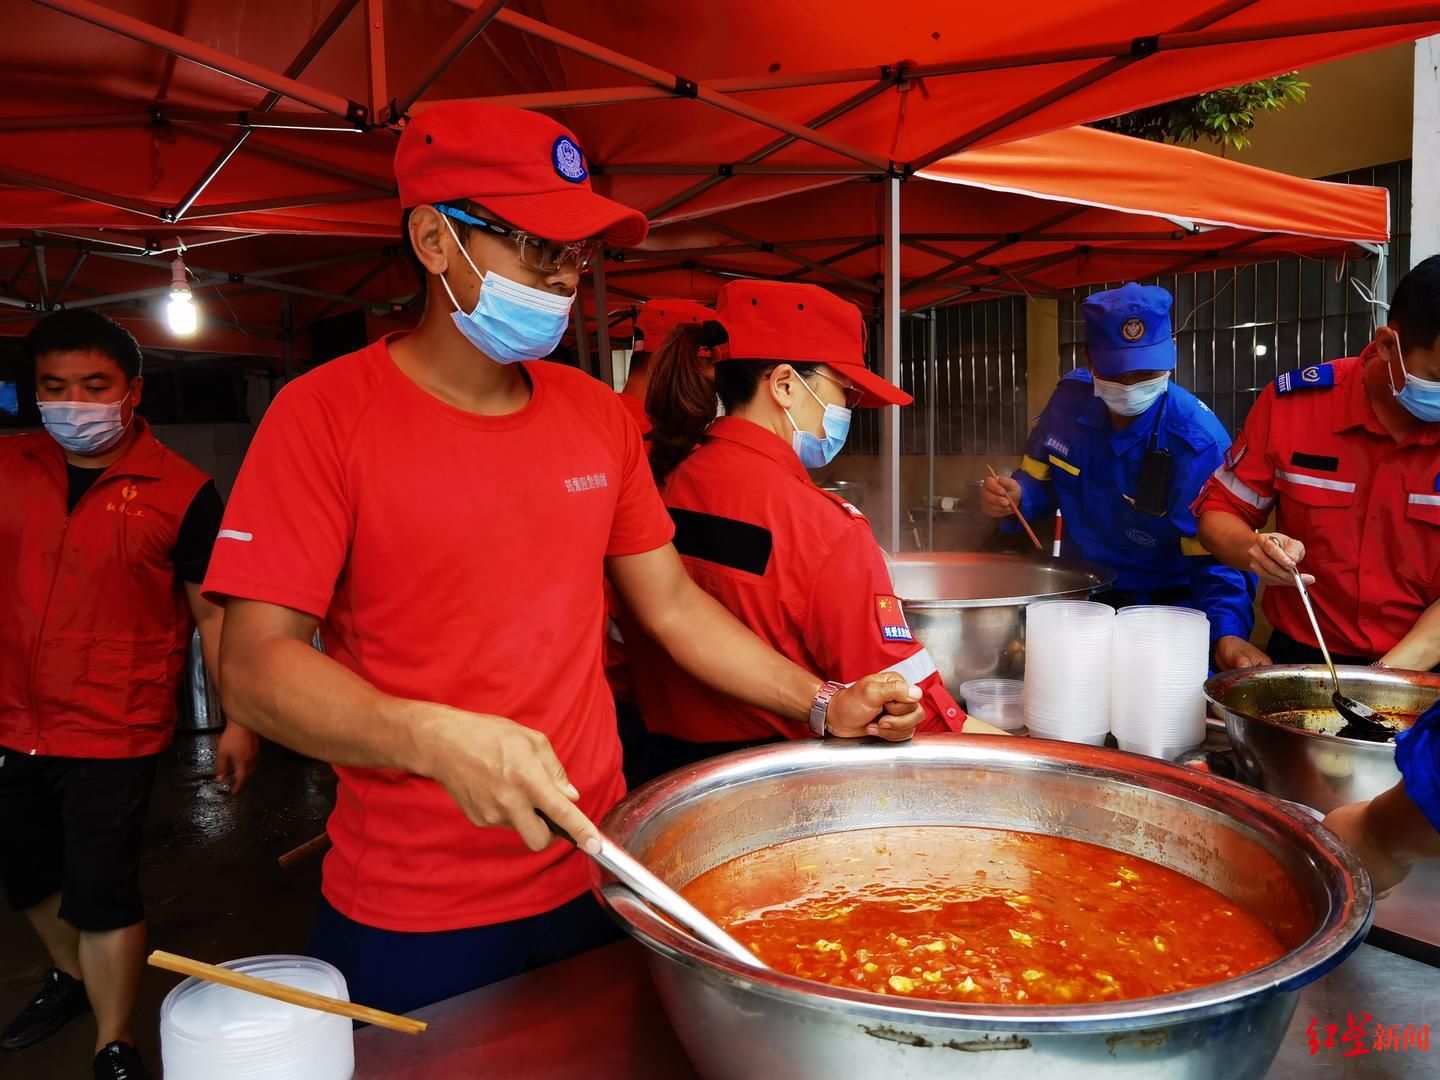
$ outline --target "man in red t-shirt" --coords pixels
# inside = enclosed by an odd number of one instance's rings
[[[408,242],[426,274],[426,306],[419,328],[331,362],[285,387],[263,419],[233,492],[204,588],[227,604],[221,663],[226,710],[255,731],[336,765],[339,784],[313,952],[342,968],[354,999],[403,1012],[607,941],[615,932],[587,891],[586,858],[552,838],[537,809],[591,850],[599,848],[593,820],[624,793],[614,709],[601,664],[604,576],[647,631],[697,678],[749,702],[839,736],[907,737],[921,717],[920,692],[895,673],[873,675],[849,688],[825,682],[771,651],[692,582],[670,542],[673,528],[651,480],[639,432],[610,388],[569,368],[543,362],[564,332],[581,271],[606,243],[637,244],[647,231],[644,216],[590,191],[587,160],[571,134],[544,115],[469,102],[435,106],[414,120],[400,138],[395,165]],[[309,647],[319,624],[326,653]]]

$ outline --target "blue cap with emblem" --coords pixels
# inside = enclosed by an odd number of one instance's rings
[[[1083,305],[1089,359],[1097,374],[1106,379],[1136,371],[1168,371],[1175,367],[1177,359],[1170,314],[1173,298],[1168,291],[1157,286],[1144,286],[1131,282],[1118,288],[1097,293],[1088,298]]]

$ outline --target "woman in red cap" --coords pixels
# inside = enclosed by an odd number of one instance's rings
[[[870,525],[855,507],[817,488],[806,471],[827,464],[844,444],[853,408],[908,404],[912,397],[864,367],[862,315],[855,306],[814,285],[745,280],[728,282],[719,292],[716,321],[680,327],[654,357],[646,406],[652,422],[651,466],[676,526],[675,544],[693,578],[778,652],[841,683],[876,670],[894,670],[924,691],[925,731],[959,730],[965,717],[943,686],[931,656],[911,635]],[[804,726],[712,692],[693,679],[622,617],[637,701],[650,736],[626,776],[634,783],[710,755],[777,739],[806,737]],[[713,368],[697,354],[713,346]],[[725,414],[716,420],[717,398]]]

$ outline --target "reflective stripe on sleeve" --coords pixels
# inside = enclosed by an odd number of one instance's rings
[[[1417,494],[1413,493],[1408,495],[1408,501],[1410,505],[1421,505],[1440,506],[1440,494],[1433,495],[1429,494]]]
[[[1050,464],[1059,468],[1073,476],[1080,476],[1080,469],[1068,462],[1052,454],[1047,457]]]
[[[1027,455],[1023,457],[1020,467],[1022,471],[1038,481],[1045,482],[1050,479],[1050,466]]]
[[[1274,497],[1265,497],[1261,495],[1238,478],[1234,473],[1221,466],[1211,475],[1233,495],[1242,501],[1260,510],[1268,510],[1276,502]]]
[[[938,669],[931,655],[927,649],[922,648],[904,661],[894,664],[883,670],[898,673],[912,685],[916,685],[933,675],[937,673]]]

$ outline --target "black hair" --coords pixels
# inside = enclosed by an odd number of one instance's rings
[[[715,320],[678,326],[654,354],[645,407],[652,424],[650,462],[657,485],[694,451],[709,424],[715,419],[717,401],[729,414],[753,401],[760,386],[782,361],[726,360],[713,364],[701,358],[700,351],[727,341],[723,327]],[[787,362],[803,379],[815,372],[820,365],[816,363]]]
[[[113,360],[129,381],[139,376],[143,369],[143,354],[135,338],[119,323],[91,309],[75,308],[52,312],[39,321],[24,339],[25,353],[32,366],[43,356],[58,352],[84,350],[99,351]]]
[[[427,285],[428,273],[415,250],[410,236],[409,225],[415,206],[403,210],[401,221],[401,232],[405,255],[422,288]],[[461,245],[468,245],[470,237],[477,227],[456,219],[447,217],[447,221],[453,227]],[[451,206],[478,217],[489,217],[484,211],[465,199],[446,200],[445,205]]]
[[[1399,335],[1402,350],[1431,348],[1440,336],[1440,255],[1434,255],[1422,261],[1404,275],[1394,292],[1388,314],[1388,322]]]

